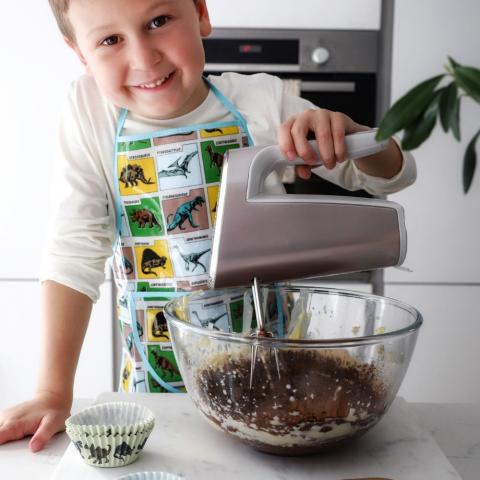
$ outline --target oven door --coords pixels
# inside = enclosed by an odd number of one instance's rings
[[[268,72],[286,80],[299,80],[301,87],[301,96],[321,108],[325,108],[334,111],[339,111],[349,116],[355,121],[364,125],[371,126],[375,125],[376,91],[376,79],[374,73],[321,73],[277,72],[270,71]],[[287,193],[334,195],[364,197],[371,198],[370,194],[364,190],[350,191],[321,178],[315,174],[308,180],[297,178],[291,183],[284,183]],[[259,73],[250,69],[246,73],[244,68],[229,70],[247,74]],[[204,71],[207,75],[211,73],[218,74],[222,72],[216,71]],[[311,134],[309,138],[315,138]]]
[[[298,79],[301,83],[301,96],[320,107],[335,111],[339,111],[346,114],[359,123],[373,127],[375,123],[375,118],[376,100],[375,96],[376,88],[376,81],[375,74],[371,73],[346,74],[342,73],[335,74],[321,73],[307,73],[299,74],[277,73],[277,76],[284,79]]]
[[[375,126],[376,92],[376,77],[374,73],[358,73],[354,74],[342,73],[296,73],[296,74],[277,72],[276,75],[284,79],[295,79],[301,81],[301,96],[319,107],[344,113],[355,121],[364,125]],[[284,183],[288,193],[340,195],[364,197],[372,197],[369,193],[363,190],[349,191],[340,187],[313,174],[310,180],[295,179],[294,183]]]

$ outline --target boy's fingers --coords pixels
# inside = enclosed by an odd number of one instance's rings
[[[312,165],[318,163],[319,159],[317,154],[313,148],[309,143],[306,137],[306,133],[303,135],[294,135],[295,148],[297,152],[299,157],[301,158],[307,163]]]
[[[291,134],[295,147],[297,153],[299,157],[303,159],[307,163],[314,164],[318,162],[318,156],[306,138],[311,127],[310,122],[308,118],[304,116],[305,117],[300,117],[298,121],[294,122],[291,128]]]
[[[0,445],[10,441],[22,439],[27,433],[24,424],[20,422],[10,423],[5,421],[0,428]]]
[[[327,126],[322,126],[315,129],[315,139],[316,137],[319,152],[322,159],[322,163],[328,168],[333,168],[335,165],[335,152],[333,143],[332,132],[329,125]]]
[[[58,416],[45,415],[42,419],[38,427],[29,444],[30,449],[34,453],[44,448],[46,444],[51,438],[52,436],[63,429],[63,420],[62,422]]]
[[[336,159],[339,163],[345,161],[347,156],[345,140],[345,122],[343,114],[336,112],[332,112],[331,121],[331,128],[334,145],[334,151]]]
[[[308,180],[311,176],[311,168],[307,166],[297,166],[295,167],[296,175],[299,177],[303,179]]]
[[[315,123],[314,130],[317,144],[323,164],[330,169],[335,166],[335,155],[334,144],[332,136],[332,129],[329,116],[318,116]]]
[[[292,117],[280,126],[277,137],[278,137],[278,144],[280,148],[284,154],[289,160],[293,160],[297,156],[294,143],[292,138],[291,131],[292,126],[296,118]]]

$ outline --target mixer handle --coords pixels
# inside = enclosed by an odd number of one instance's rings
[[[285,159],[284,154],[276,144],[260,149],[251,162],[248,181],[247,192],[247,198],[252,198],[262,192],[265,180],[270,173],[287,165],[305,165],[306,163],[303,159],[299,158],[292,161]],[[376,129],[367,131],[354,133],[345,136],[347,159],[352,160],[373,154],[385,149],[388,144],[388,139],[378,143],[375,139]],[[320,159],[319,163],[309,166],[322,166],[320,154],[316,140],[308,141]]]

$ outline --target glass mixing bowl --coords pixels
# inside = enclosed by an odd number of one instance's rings
[[[210,424],[261,451],[285,455],[308,454],[338,446],[365,433],[379,421],[392,403],[407,370],[422,321],[421,314],[413,308],[396,300],[367,294],[331,289],[273,286],[262,289],[266,324],[274,338],[251,336],[256,324],[250,289],[201,292],[176,299],[165,306],[165,313],[176,358],[190,398]]]

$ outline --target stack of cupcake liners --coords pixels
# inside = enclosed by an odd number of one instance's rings
[[[66,432],[84,460],[87,464],[100,467],[117,467],[127,465],[137,460],[155,424],[153,412],[144,406],[133,403],[123,402],[112,402],[92,406],[66,419]]]

